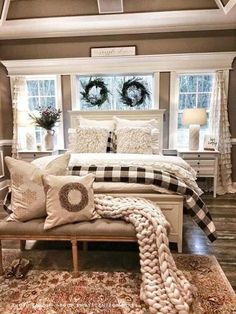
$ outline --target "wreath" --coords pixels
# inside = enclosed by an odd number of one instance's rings
[[[108,100],[108,96],[109,92],[103,80],[100,78],[93,79],[93,81],[90,77],[89,83],[83,86],[84,90],[84,91],[81,92],[82,98],[82,100],[85,100],[91,107],[96,106],[100,107],[104,102]],[[95,91],[91,91],[91,90],[95,88]]]
[[[146,87],[145,86],[141,78],[133,78],[123,83],[123,85],[121,91],[119,92],[121,97],[121,101],[125,104],[130,107],[134,107],[138,106],[142,104],[147,100],[145,99],[150,99],[150,93]]]

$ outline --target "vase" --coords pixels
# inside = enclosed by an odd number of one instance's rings
[[[53,150],[54,148],[54,135],[55,131],[53,130],[46,130],[46,133],[44,137],[44,144],[45,150]]]

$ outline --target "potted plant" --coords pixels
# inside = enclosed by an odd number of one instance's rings
[[[55,130],[52,128],[54,128],[56,123],[60,121],[61,113],[63,112],[59,109],[56,109],[50,106],[39,109],[38,114],[34,115],[33,114],[29,114],[30,117],[35,125],[43,128],[47,131],[46,132],[44,139],[44,145],[46,150],[53,150],[54,148],[54,136]]]

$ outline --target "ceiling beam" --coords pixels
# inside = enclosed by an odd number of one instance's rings
[[[178,11],[164,12],[156,12],[125,14],[102,15],[71,17],[62,17],[42,18],[15,20],[7,20],[0,28],[0,39],[42,38],[59,37],[86,36],[112,35],[119,34],[155,33],[162,32],[200,31],[203,30],[213,30],[236,29],[236,10],[231,10],[227,15],[219,9],[212,9],[210,10]]]
[[[224,6],[221,0],[215,0],[216,3],[219,9],[222,9],[220,10],[224,11]]]
[[[225,9],[225,13],[227,14],[234,8],[236,4],[236,0],[228,0],[230,1],[226,4]]]
[[[0,26],[4,24],[7,18],[8,10],[9,10],[10,2],[12,0],[5,0],[3,6],[1,17],[0,22]]]

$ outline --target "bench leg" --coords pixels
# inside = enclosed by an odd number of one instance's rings
[[[20,240],[20,250],[23,251],[25,250],[26,242],[26,240]]]
[[[1,239],[0,241],[0,275],[3,275],[4,273],[3,267],[2,256],[2,248]]]
[[[78,269],[78,253],[77,240],[71,240],[72,247],[72,251],[73,265],[73,277],[77,277],[79,272]]]

